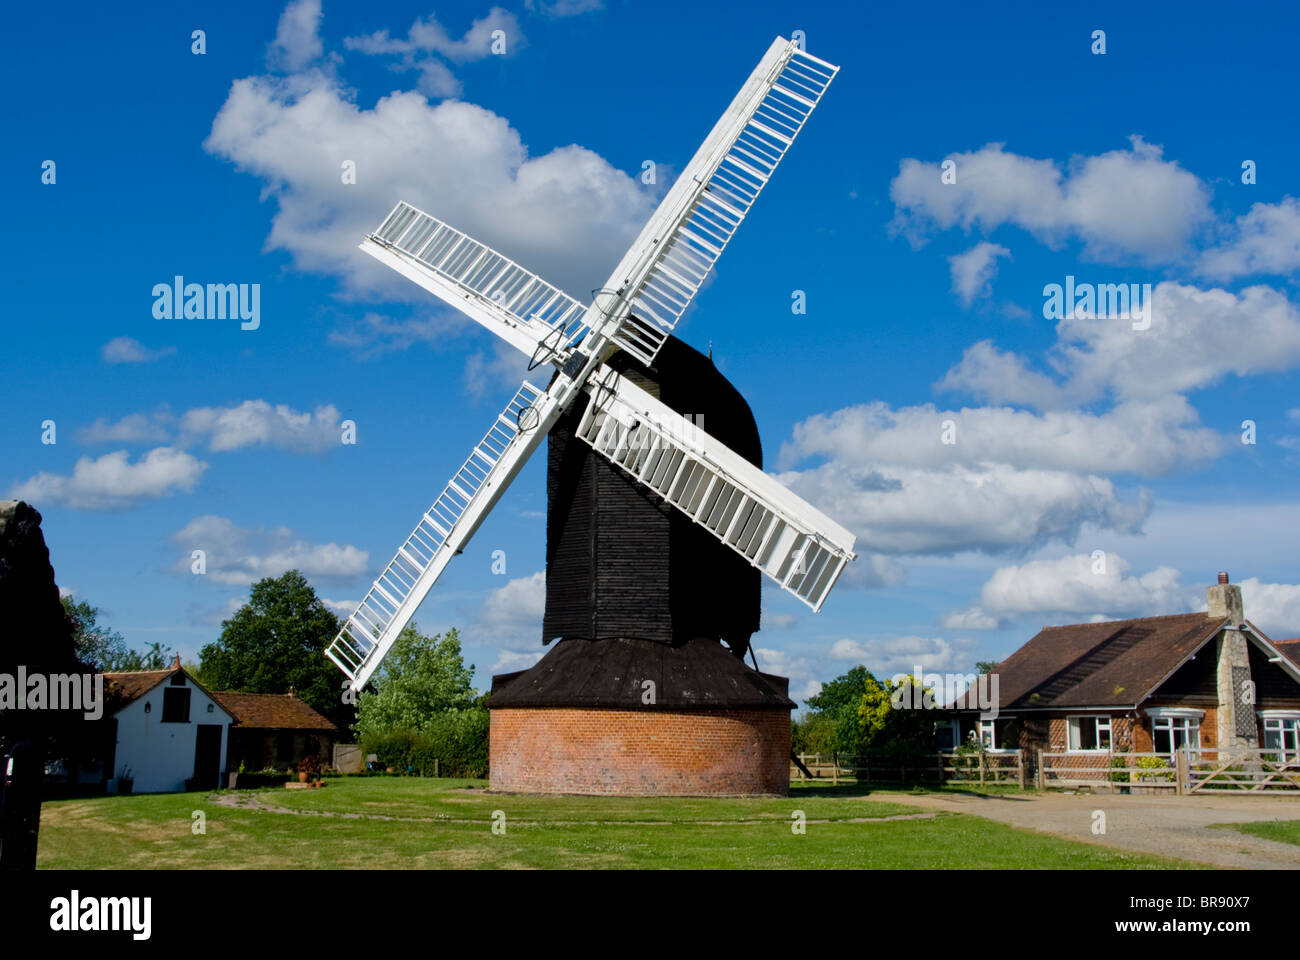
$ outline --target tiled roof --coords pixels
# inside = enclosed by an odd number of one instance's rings
[[[235,727],[241,728],[311,730],[333,731],[337,729],[329,720],[292,694],[265,694],[215,691],[210,694],[222,707],[236,719]]]
[[[1280,641],[1275,641],[1274,644],[1282,654],[1298,665],[1300,665],[1300,638]]]
[[[119,672],[108,672],[104,674],[107,699],[111,705],[111,709],[117,709],[130,703],[142,696],[171,676],[175,667],[162,670]]]
[[[1219,632],[1226,621],[1195,613],[1046,627],[998,666],[999,697],[1003,710],[1030,707],[1117,707],[1138,704],[1188,657]]]

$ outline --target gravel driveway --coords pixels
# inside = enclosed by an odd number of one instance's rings
[[[1017,827],[1027,828],[1074,840],[1096,843],[1225,868],[1256,869],[1300,869],[1300,846],[1256,838],[1228,829],[1208,829],[1210,824],[1272,820],[1300,820],[1300,798],[1237,797],[1228,795],[1166,796],[1084,795],[1055,794],[1007,796],[979,796],[971,794],[938,794],[916,795],[889,793],[888,800],[929,810],[967,813]],[[1105,835],[1093,835],[1094,811],[1105,812]]]

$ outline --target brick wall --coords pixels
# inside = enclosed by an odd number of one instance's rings
[[[569,793],[615,795],[708,795],[787,794],[789,779],[790,725],[788,711],[741,709],[690,711],[641,711],[555,707],[530,709],[504,708],[491,710],[490,743],[490,786],[492,790],[529,793]]]

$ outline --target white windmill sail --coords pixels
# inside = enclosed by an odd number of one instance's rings
[[[552,359],[562,364],[572,343],[582,338],[587,329],[583,322],[588,307],[493,249],[405,202],[400,202],[359,248],[423,287],[500,336],[529,356],[542,351],[539,362]]]
[[[562,412],[565,404],[526,380],[410,534],[327,649],[325,654],[350,678],[352,689],[361,689],[452,558],[460,552]]]
[[[653,215],[614,272],[609,287],[622,291],[630,306],[628,317],[613,341],[643,362],[649,365],[687,308],[735,231],[840,68],[801,51],[794,42],[777,38]]]
[[[620,263],[595,304],[584,305],[486,245],[406,203],[399,203],[360,248],[491,330],[539,363],[550,362],[559,368],[545,392],[526,381],[381,574],[326,652],[357,689],[365,684],[453,556],[460,552],[560,416],[586,389],[592,396],[580,427],[585,441],[654,489],[814,609],[819,609],[846,563],[853,559],[854,536],[715,439],[683,427],[684,418],[607,368],[603,361],[620,347],[649,365],[693,298],[722,251],[839,68],[802,52],[795,44],[778,37]]]
[[[817,612],[846,564],[853,559],[854,536],[846,529],[634,383],[605,367],[587,388],[591,396],[577,432],[592,447],[652,489]]]

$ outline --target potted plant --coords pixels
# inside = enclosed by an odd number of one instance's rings
[[[130,794],[133,792],[134,780],[134,776],[133,772],[129,766],[123,765],[119,770],[117,774],[117,790],[119,794]]]
[[[298,763],[298,776],[300,784],[309,782],[311,775],[317,772],[319,768],[319,763],[316,756],[312,754],[308,754]]]

